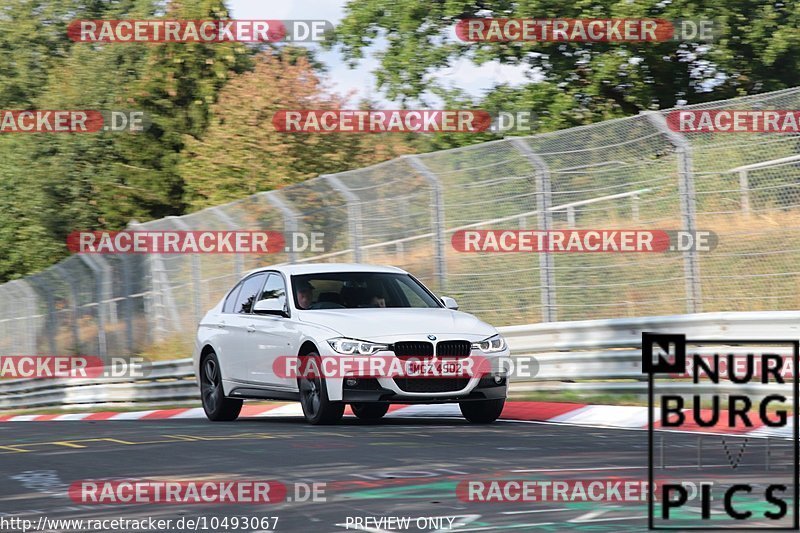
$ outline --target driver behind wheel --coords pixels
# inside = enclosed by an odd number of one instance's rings
[[[299,309],[304,309],[302,310],[310,309],[312,305],[314,287],[308,281],[302,280],[295,285],[296,299]]]

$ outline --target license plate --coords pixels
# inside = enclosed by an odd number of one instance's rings
[[[461,375],[463,368],[461,361],[447,361],[435,360],[433,361],[415,361],[406,363],[406,372],[412,376],[431,376],[454,375]]]

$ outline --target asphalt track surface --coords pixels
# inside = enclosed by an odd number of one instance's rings
[[[237,531],[346,532],[347,517],[412,517],[412,526],[404,531],[645,531],[647,527],[647,503],[571,502],[487,503],[465,502],[455,497],[458,481],[488,479],[586,480],[616,478],[647,480],[648,441],[646,431],[592,428],[525,422],[500,421],[488,426],[473,426],[460,419],[394,418],[372,425],[349,417],[336,426],[312,427],[299,418],[265,418],[219,423],[196,420],[26,422],[0,424],[0,462],[3,481],[0,485],[0,518],[57,519],[171,518],[278,517],[277,526]],[[288,485],[291,494],[294,483],[326,483],[325,501],[290,501],[267,505],[230,504],[78,505],[68,498],[66,489],[73,481],[109,478],[259,480],[276,480]],[[693,458],[699,442],[697,435],[672,433],[666,441],[665,453],[673,457]],[[455,529],[417,528],[413,522],[417,517],[455,517]],[[706,462],[715,463],[719,445],[706,444]],[[758,443],[751,443],[747,456],[756,461]],[[373,527],[354,529],[352,521],[350,531],[392,531]],[[743,440],[727,439],[732,451]],[[49,531],[87,531],[64,527]],[[188,531],[174,526],[166,531]]]

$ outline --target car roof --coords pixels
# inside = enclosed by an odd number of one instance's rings
[[[396,273],[408,273],[398,267],[355,263],[304,263],[302,264],[276,265],[257,268],[247,272],[246,276],[261,271],[278,271],[290,276],[296,275],[341,272],[373,272]]]

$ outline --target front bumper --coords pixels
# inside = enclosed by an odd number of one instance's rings
[[[401,404],[431,404],[454,403],[465,401],[475,401],[501,399],[507,398],[508,381],[504,380],[501,384],[495,384],[490,375],[481,379],[475,387],[461,394],[443,396],[439,394],[430,396],[417,394],[413,395],[401,394],[381,386],[376,379],[361,379],[356,387],[349,387],[343,384],[342,393],[342,401],[346,403],[358,403],[383,402]]]

